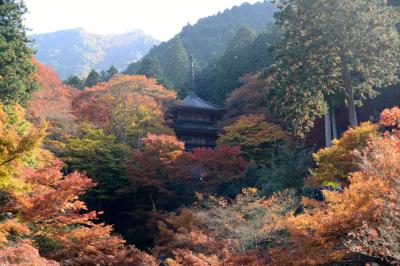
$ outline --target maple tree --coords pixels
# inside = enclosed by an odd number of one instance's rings
[[[260,74],[255,74],[251,75],[249,74],[240,78],[241,86],[229,94],[226,100],[226,107],[228,111],[226,115],[226,119],[233,119],[240,116],[244,115],[248,115],[263,114],[267,113],[267,102],[266,98],[267,90],[267,86],[265,82],[261,79]]]
[[[246,189],[232,201],[214,196],[199,195],[198,202],[192,207],[188,209],[182,209],[175,213],[170,214],[159,222],[160,234],[153,251],[159,255],[170,256],[166,261],[167,265],[256,265],[267,265],[268,257],[261,249],[269,245],[270,241],[279,240],[279,232],[284,224],[282,218],[286,216],[293,207],[295,202],[290,191],[284,192],[267,199],[258,197],[256,189]]]
[[[392,262],[398,262],[396,240],[399,236],[396,232],[398,224],[398,197],[399,139],[396,131],[387,133],[380,136],[377,132],[376,126],[366,123],[345,133],[338,143],[343,142],[333,150],[344,152],[338,154],[349,158],[347,164],[337,163],[340,175],[347,178],[346,185],[342,191],[323,191],[325,201],[320,202],[307,198],[303,198],[304,212],[296,216],[289,217],[286,226],[290,236],[289,244],[272,250],[272,255],[276,264],[283,264],[296,261],[295,265],[319,265],[325,263],[339,261],[352,254],[364,254],[371,257],[377,257]],[[398,126],[396,120],[397,109],[385,110],[382,114],[382,124]],[[325,178],[325,171],[321,171],[321,175]],[[358,146],[358,150],[349,149]],[[336,170],[332,165],[331,171]],[[390,121],[390,116],[395,121]]]
[[[23,118],[23,109],[17,105],[1,109],[0,116],[0,138],[2,145],[0,152],[1,163],[0,210],[1,214],[0,223],[0,243],[2,250],[0,257],[7,264],[18,263],[23,264],[29,260],[29,264],[35,262],[42,265],[58,265],[54,262],[41,258],[35,247],[38,247],[41,255],[64,264],[75,265],[99,265],[112,265],[115,257],[122,263],[117,265],[123,265],[124,261],[134,261],[140,258],[143,263],[138,265],[156,265],[155,259],[148,255],[143,254],[131,247],[124,247],[125,241],[119,237],[111,234],[112,227],[94,223],[98,213],[91,211],[87,211],[87,207],[78,197],[83,195],[87,189],[95,185],[91,179],[77,172],[65,176],[61,171],[62,163],[54,158],[52,154],[40,148],[44,133],[44,127],[37,128]],[[17,252],[24,248],[22,254]]]
[[[276,150],[278,146],[284,142],[289,140],[288,134],[278,125],[267,122],[265,115],[248,115],[246,116],[242,116],[235,122],[231,125],[224,128],[224,131],[218,141],[219,144],[235,145],[239,145],[243,154],[247,159],[251,159],[259,161],[267,161]]]
[[[240,146],[231,147],[225,144],[221,144],[214,149],[202,148],[197,148],[190,152],[186,152],[177,160],[176,164],[178,171],[178,176],[186,177],[188,180],[192,180],[196,182],[198,191],[207,192],[216,192],[216,190],[222,183],[240,179],[242,176],[246,168],[248,163],[241,155]]]
[[[173,164],[176,159],[183,154],[184,144],[176,139],[174,136],[160,135],[159,136],[150,134],[141,141],[142,145],[141,149],[133,151],[132,158],[128,164],[129,174],[128,178],[131,186],[124,190],[131,191],[145,190],[149,201],[153,211],[156,211],[158,203],[165,202],[165,197],[172,195],[168,184],[173,180],[174,176],[170,174],[174,171]]]
[[[76,123],[76,118],[72,111],[72,100],[78,95],[79,91],[76,89],[66,85],[60,80],[54,70],[37,61],[34,57],[33,59],[33,63],[36,67],[35,79],[39,85],[40,89],[34,92],[29,102],[28,101],[27,114],[30,121],[37,122],[44,120],[48,121],[47,138],[45,139],[46,147],[56,152],[62,141],[69,136],[75,134],[77,128]]]
[[[293,211],[297,203],[295,198],[294,191],[283,191],[275,194],[268,198],[258,196],[257,189],[251,188],[246,188],[232,200],[228,200],[221,197],[200,195],[199,199],[195,205],[191,210],[196,218],[207,230],[211,231],[216,239],[221,241],[225,241],[227,249],[232,252],[237,253],[264,248],[276,241],[280,238],[280,232],[284,227],[282,222],[285,216]]]
[[[340,185],[346,185],[348,182],[347,178],[349,173],[357,171],[358,168],[357,159],[353,152],[362,149],[367,145],[371,135],[378,136],[378,126],[369,122],[366,122],[355,128],[352,128],[345,132],[339,140],[334,140],[331,147],[325,148],[320,150],[314,154],[314,159],[316,163],[316,167],[312,171],[311,175],[306,182],[313,187],[325,185],[331,185],[335,186]]]
[[[153,133],[168,133],[172,132],[163,125],[164,120],[163,115],[168,105],[176,96],[175,92],[167,90],[153,80],[148,79],[144,76],[132,76],[116,75],[110,81],[99,84],[82,92],[73,102],[73,111],[81,120],[89,122],[109,133],[114,133],[121,143],[128,143],[137,147],[141,138],[146,136],[148,132]]]

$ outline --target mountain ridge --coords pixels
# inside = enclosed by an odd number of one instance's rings
[[[64,79],[71,75],[77,75],[82,77],[88,74],[90,69],[103,70],[107,69],[112,65],[121,70],[125,68],[131,63],[139,60],[155,45],[161,43],[153,37],[144,33],[142,30],[134,30],[126,33],[116,34],[101,34],[91,33],[81,28],[62,30],[50,33],[36,34],[29,36],[32,41],[32,48],[37,51],[36,56],[37,60],[45,64],[54,68],[59,76]]]

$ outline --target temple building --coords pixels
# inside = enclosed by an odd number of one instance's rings
[[[167,111],[166,118],[170,121],[170,125],[174,130],[178,139],[184,142],[186,151],[201,147],[209,148],[213,148],[216,146],[216,142],[218,138],[218,131],[217,123],[222,117],[226,111],[223,107],[209,102],[197,96],[195,92],[195,75],[193,57],[191,57],[191,61],[188,86],[189,88],[187,97],[179,101]]]

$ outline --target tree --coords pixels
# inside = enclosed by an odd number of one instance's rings
[[[96,128],[101,128],[108,134],[114,134],[121,143],[129,144],[137,148],[140,139],[146,136],[148,132],[160,134],[172,132],[163,125],[164,119],[163,115],[168,105],[175,97],[175,93],[158,84],[154,81],[143,76],[132,76],[118,75],[111,80],[86,90],[77,97],[73,103],[73,110],[77,117],[81,120],[92,123]]]
[[[67,80],[64,81],[65,84],[71,86],[80,90],[83,90],[85,86],[85,82],[77,76],[69,76]]]
[[[262,196],[270,196],[274,193],[287,189],[293,189],[298,193],[303,190],[304,182],[309,175],[309,170],[312,165],[313,167],[312,150],[300,142],[288,141],[290,142],[285,142],[278,146],[272,157],[264,163],[261,164],[253,162],[250,164],[245,174],[245,179],[253,186],[259,189],[259,194]]]
[[[296,205],[296,201],[293,191],[284,191],[274,195],[269,198],[259,197],[256,189],[252,188],[242,189],[241,194],[237,195],[231,202],[223,198],[212,196],[200,196],[199,200],[191,210],[197,220],[201,222],[203,227],[211,231],[216,239],[227,242],[227,248],[232,252],[237,253],[264,248],[276,241],[280,238],[279,232],[284,228],[281,222],[286,215],[293,211]]]
[[[183,154],[184,144],[176,139],[176,137],[163,135],[158,136],[150,134],[141,141],[143,146],[141,150],[133,151],[132,158],[129,164],[129,180],[132,187],[124,189],[127,191],[140,191],[145,190],[152,210],[156,211],[158,207],[158,203],[162,204],[166,197],[170,196],[171,192],[169,186],[174,177],[171,173],[173,172],[173,164],[176,159]]]
[[[289,140],[287,133],[278,125],[266,122],[265,116],[261,115],[249,115],[240,117],[236,122],[231,125],[224,128],[224,132],[218,141],[219,144],[225,144],[233,146],[235,145],[239,145],[243,154],[248,160],[265,161],[271,159],[274,155],[278,146],[284,142]]]
[[[85,83],[85,87],[92,87],[101,82],[101,77],[99,73],[96,70],[92,69],[86,79]]]
[[[226,100],[226,105],[225,105],[228,110],[228,112],[225,116],[226,119],[235,119],[241,116],[246,115],[259,115],[267,113],[267,103],[265,95],[266,95],[268,89],[264,81],[260,79],[260,73],[246,75],[240,78],[241,86],[233,91],[229,94]]]
[[[41,120],[45,120],[49,123],[47,131],[48,134],[45,140],[45,146],[55,152],[57,152],[57,148],[62,140],[75,133],[76,127],[76,117],[72,112],[72,101],[80,92],[76,89],[66,85],[59,79],[53,69],[49,68],[35,60],[33,61],[37,69],[35,74],[35,78],[40,88],[40,90],[34,92],[31,99],[28,103],[27,113],[31,121],[37,122]]]
[[[29,41],[26,33],[27,29],[23,24],[23,16],[27,11],[23,1],[17,0],[2,0],[0,3],[0,92],[0,99],[3,103],[8,104],[16,103],[25,104],[30,97],[31,93],[37,88],[34,77],[35,68],[31,60],[33,53],[29,45]]]
[[[125,241],[118,236],[112,235],[112,226],[94,223],[99,213],[88,211],[86,205],[79,199],[87,190],[95,185],[91,179],[84,175],[77,172],[64,175],[61,171],[62,162],[56,159],[47,151],[40,148],[41,141],[45,133],[43,127],[36,127],[23,119],[23,109],[18,106],[8,106],[0,111],[0,140],[1,145],[0,154],[0,242],[2,246],[0,257],[1,264],[9,265],[19,263],[24,264],[59,265],[53,261],[46,260],[40,256],[55,260],[61,264],[76,265],[157,265],[154,258],[137,250],[133,247],[124,247]]]
[[[343,172],[343,162],[338,163],[338,169],[347,177],[347,185],[341,190],[324,190],[324,202],[303,198],[303,212],[298,215],[294,215],[287,220],[287,228],[290,234],[289,242],[281,247],[272,249],[272,254],[275,264],[291,263],[295,260],[298,265],[317,265],[340,261],[352,255],[359,254],[381,258],[392,262],[396,262],[397,245],[395,243],[398,236],[396,232],[398,211],[398,195],[399,145],[398,131],[386,132],[381,136],[376,133],[376,126],[363,123],[360,127],[349,130],[339,141],[344,150],[345,144],[358,143],[359,149],[351,153],[353,158],[349,160],[353,168]],[[337,151],[341,149],[334,144],[333,148]],[[369,130],[368,142],[364,139]],[[331,165],[331,171],[335,171],[335,165]],[[386,119],[383,124],[390,122]]]
[[[350,126],[357,126],[357,120],[355,106],[367,97],[374,97],[376,93],[375,88],[395,83],[397,79],[399,48],[399,40],[397,31],[395,27],[399,20],[399,14],[395,9],[386,5],[385,1],[376,0],[372,1],[337,1],[333,3],[329,1],[295,0],[278,2],[282,10],[277,14],[278,23],[284,36],[279,48],[276,63],[269,71],[268,79],[271,89],[269,95],[269,104],[274,115],[287,123],[295,133],[301,135],[313,126],[313,121],[325,113],[326,107],[326,97],[333,94],[343,93],[347,105],[349,116]]]
[[[107,71],[107,81],[114,77],[117,73],[118,75],[118,70],[113,64]]]
[[[121,199],[121,195],[119,191],[128,185],[125,161],[128,159],[129,149],[127,146],[120,144],[114,136],[105,134],[101,129],[94,129],[88,124],[82,124],[79,131],[76,135],[65,140],[65,145],[60,154],[63,158],[66,165],[67,172],[80,171],[85,171],[87,174],[97,185],[96,187],[89,189],[83,198],[91,210],[104,211],[102,218],[108,224],[116,224],[116,218],[121,209],[118,203]]]
[[[240,146],[231,147],[225,144],[221,144],[215,149],[199,148],[195,149],[191,152],[186,152],[176,161],[177,176],[181,176],[195,183],[195,191],[209,193],[217,193],[219,189],[223,189],[224,185],[230,182],[239,181],[242,177],[248,163],[241,155]],[[187,187],[186,190],[190,190]]]
[[[144,75],[148,78],[152,78],[156,79],[158,83],[162,84],[167,88],[173,88],[173,86],[171,82],[165,77],[164,72],[159,60],[154,56],[150,55],[148,55],[143,58],[141,62],[141,66],[135,74]]]
[[[366,147],[371,136],[378,136],[378,126],[367,122],[355,128],[350,129],[344,133],[342,137],[338,140],[334,140],[332,146],[321,150],[314,154],[314,159],[316,163],[316,167],[311,170],[311,175],[306,182],[313,187],[328,185],[334,186],[335,187],[339,185],[343,186],[348,184],[348,174],[357,171],[358,167],[357,158],[354,153],[355,150],[360,150]]]

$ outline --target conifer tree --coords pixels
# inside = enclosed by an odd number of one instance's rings
[[[350,126],[354,127],[358,124],[355,107],[368,97],[372,99],[376,94],[375,88],[392,84],[397,81],[397,73],[399,65],[399,38],[396,29],[396,25],[399,21],[399,14],[397,10],[387,6],[386,1],[376,0],[371,1],[357,0],[334,1],[320,0],[291,0],[278,2],[282,10],[277,15],[277,19],[284,36],[278,50],[277,60],[275,66],[271,68],[269,78],[271,89],[269,105],[275,116],[285,121],[297,134],[301,135],[312,127],[314,119],[321,116],[326,112],[326,99],[328,95],[343,93],[348,110]]]
[[[89,74],[86,79],[85,84],[86,87],[90,87],[94,86],[99,83],[101,82],[101,77],[99,73],[95,70],[93,68]]]
[[[19,0],[0,0],[0,100],[4,103],[8,104],[13,103],[20,103],[24,104],[29,99],[30,95],[37,87],[33,77],[35,68],[32,62],[33,51],[29,47],[29,41],[26,32],[27,30],[23,24],[23,16],[27,11],[23,2]]]
[[[107,80],[110,80],[114,75],[118,74],[118,69],[113,65],[107,70],[106,74],[107,72]]]

